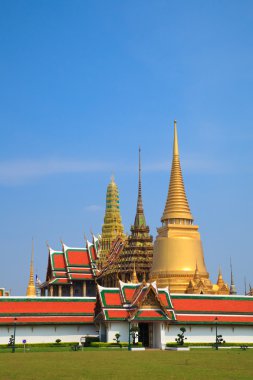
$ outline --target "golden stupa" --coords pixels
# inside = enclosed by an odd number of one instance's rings
[[[100,243],[101,247],[100,254],[99,263],[98,263],[100,267],[104,265],[106,261],[107,256],[113,242],[119,236],[125,239],[126,237],[124,233],[124,226],[123,226],[120,212],[119,197],[119,193],[117,185],[114,179],[113,175],[109,184],[107,188],[106,201],[106,208],[105,212],[104,223],[102,227],[102,234]]]
[[[26,293],[26,296],[31,297],[35,297],[36,295],[36,289],[34,281],[34,243],[32,240],[32,250],[30,266],[30,274],[29,281]]]
[[[151,270],[151,276],[152,280],[156,280],[159,287],[169,286],[171,293],[185,293],[187,290],[191,281],[196,277],[196,263],[197,265],[197,273],[201,282],[201,293],[214,293],[213,286],[209,278],[204,259],[202,244],[198,230],[198,226],[193,224],[193,219],[186,195],[180,163],[177,130],[176,120],[174,123],[174,137],[173,156],[170,181],[167,199],[164,211],[161,220],[162,226],[157,229],[158,235],[154,244],[154,249],[153,264]]]

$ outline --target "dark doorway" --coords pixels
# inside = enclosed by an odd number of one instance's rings
[[[139,328],[139,336],[138,340],[142,343],[144,347],[149,347],[149,324],[147,323],[140,323],[138,324]]]

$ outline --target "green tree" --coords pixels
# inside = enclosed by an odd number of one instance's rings
[[[182,346],[184,345],[184,341],[187,339],[184,335],[186,331],[187,330],[183,327],[180,328],[181,333],[177,334],[177,338],[175,338],[175,340],[178,344]]]

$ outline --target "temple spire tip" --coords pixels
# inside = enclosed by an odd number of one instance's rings
[[[32,237],[32,250],[31,255],[30,268],[30,272],[29,281],[26,294],[28,297],[31,296],[36,296],[36,290],[34,280],[34,240]]]
[[[174,139],[173,154],[174,156],[178,156],[179,154],[178,141],[177,126],[177,122],[178,121],[174,120]]]

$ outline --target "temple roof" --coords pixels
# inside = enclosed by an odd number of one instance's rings
[[[176,120],[174,123],[174,134],[173,157],[171,171],[170,181],[167,199],[165,207],[161,221],[163,222],[167,221],[171,219],[182,219],[193,220],[186,195],[184,185],[179,156],[178,140],[177,131]]]
[[[13,325],[15,317],[17,324],[31,325],[36,324],[94,324],[94,310],[96,305],[95,321],[101,318],[105,321],[126,321],[130,320],[137,321],[163,321],[175,324],[201,324],[215,325],[216,321],[220,325],[253,325],[253,296],[232,296],[210,295],[169,294],[168,288],[156,288],[155,283],[149,284],[133,284],[120,282],[120,286],[116,288],[107,288],[98,286],[98,298],[91,297],[0,297],[0,325]]]
[[[154,320],[171,320],[175,323],[194,324],[208,324],[216,323],[215,317],[219,319],[217,323],[224,324],[245,324],[253,325],[253,297],[241,296],[205,295],[198,294],[194,295],[183,294],[174,294],[170,295],[168,288],[157,288],[155,282],[150,284],[140,284],[124,283],[119,280],[119,288],[112,288],[98,287],[98,296],[100,304],[100,312],[95,314],[95,319],[103,318],[105,321],[120,320]],[[153,297],[148,300],[148,294],[151,288]],[[146,305],[151,302],[151,307]]]
[[[44,324],[80,324],[93,323],[94,317],[94,310],[96,299],[95,297],[79,297],[71,298],[63,297],[59,298],[49,297],[6,297],[0,297],[0,325],[13,325],[15,318],[15,323],[19,325]]]
[[[218,323],[228,324],[226,323],[237,324],[249,324],[253,325],[253,297],[238,296],[206,295],[181,295],[173,294],[171,297],[176,314],[177,321],[187,323],[215,323],[215,318],[218,317]]]
[[[93,244],[86,240],[86,248],[82,248],[70,247],[62,243],[63,251],[55,251],[49,247],[49,260],[47,274],[47,281],[51,284],[67,284],[72,282],[72,280],[87,280],[94,279],[97,274],[97,270],[95,261],[97,260],[98,248],[98,239],[93,235]]]
[[[98,297],[96,311],[96,318],[101,318],[107,321],[112,320],[136,320],[140,321],[155,320],[159,321],[166,320],[174,320],[175,316],[169,293],[168,288],[162,289],[157,289],[156,283],[142,283],[136,284],[120,282],[120,288],[107,288],[98,285]]]

